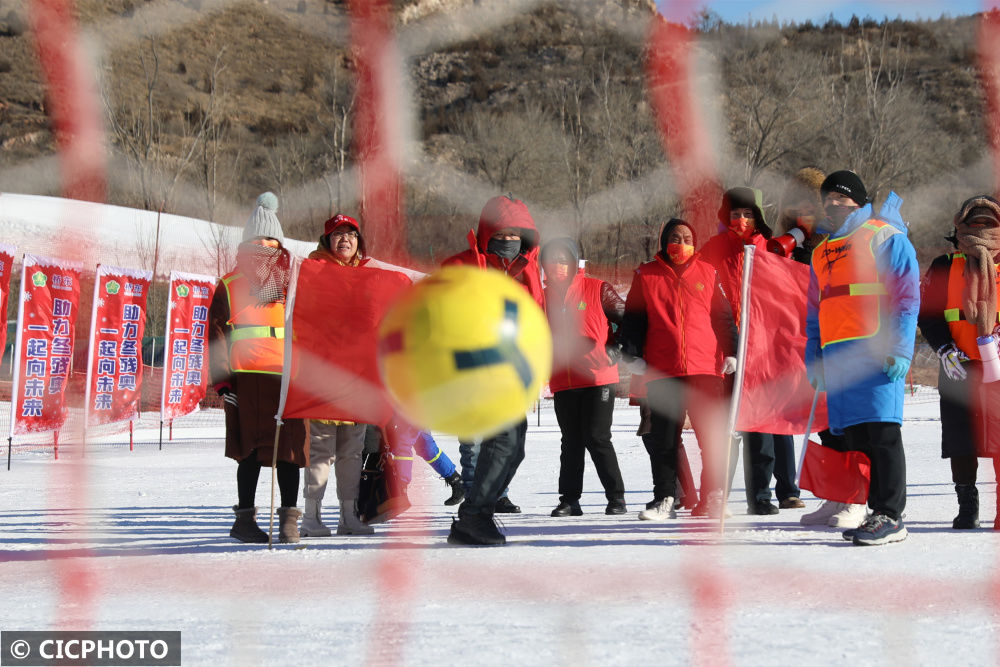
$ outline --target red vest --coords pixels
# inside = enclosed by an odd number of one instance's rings
[[[572,280],[561,300],[554,302],[553,298],[558,296],[551,286],[545,288],[545,303],[546,313],[553,333],[553,370],[549,382],[550,389],[554,392],[570,389],[615,384],[619,379],[617,365],[610,364],[605,348],[609,340],[609,322],[604,313],[601,301],[601,289],[603,281],[578,273]]]
[[[887,289],[878,271],[873,244],[877,233],[887,228],[899,234],[890,224],[873,218],[844,237],[824,240],[813,252],[812,265],[817,277],[820,303],[818,313],[821,345],[873,337],[878,334],[881,322],[881,314]]]
[[[227,323],[232,327],[228,334],[230,369],[235,372],[251,372],[281,375],[284,355],[284,323],[285,311],[283,303],[258,304],[249,292],[249,283],[241,273],[234,271],[222,277],[221,283],[225,289],[229,304],[230,318]]]
[[[649,367],[647,379],[696,375],[720,376],[722,351],[711,323],[711,309],[718,274],[711,265],[694,256],[680,275],[659,256],[654,260],[640,266],[632,289],[642,289],[648,321],[644,357]]]
[[[944,314],[944,318],[947,323],[952,337],[957,347],[964,352],[970,359],[977,360],[981,359],[977,341],[978,333],[976,325],[966,320],[963,308],[963,293],[965,285],[964,270],[966,262],[964,253],[953,253],[948,280],[948,288]],[[998,283],[1000,283],[1000,266],[998,266]]]

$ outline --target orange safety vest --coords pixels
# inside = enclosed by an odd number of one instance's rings
[[[978,332],[976,325],[966,320],[963,308],[963,293],[965,285],[964,273],[965,261],[966,256],[961,253],[953,253],[948,280],[948,288],[944,314],[944,318],[948,325],[952,337],[957,347],[971,359],[977,360],[981,359],[977,342]],[[1000,274],[997,281],[1000,283]]]
[[[894,234],[901,233],[888,223],[872,218],[846,236],[834,239],[827,238],[815,248],[812,257],[812,264],[818,280],[819,294],[819,321],[821,345],[873,337],[879,332],[881,308],[887,290],[877,268],[874,243],[878,234],[887,228]]]
[[[281,374],[284,355],[284,325],[285,311],[283,302],[260,305],[250,294],[249,283],[241,273],[233,272],[220,279],[225,288],[229,306],[230,317],[227,323],[231,328],[227,336],[229,348],[229,363],[232,372]]]

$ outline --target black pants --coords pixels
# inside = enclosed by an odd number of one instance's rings
[[[743,433],[744,478],[748,505],[771,500],[770,485],[772,476],[776,479],[775,494],[779,500],[800,496],[800,491],[795,483],[796,466],[793,437],[788,435],[757,433]]]
[[[953,484],[975,484],[977,480],[978,462],[978,456],[974,455],[952,456],[950,460]],[[992,458],[996,478],[1000,480],[1000,458]]]
[[[558,488],[561,502],[577,502],[581,498],[584,472],[584,451],[589,452],[608,500],[623,499],[625,490],[619,465],[611,438],[611,429],[614,404],[614,385],[604,385],[559,391],[554,393],[554,409],[561,432],[561,446],[559,484]]]
[[[518,424],[492,437],[482,441],[475,469],[475,477],[471,488],[465,500],[459,508],[459,517],[470,515],[478,515],[492,517],[496,503],[504,490],[508,487],[524,457],[527,420],[525,419]]]
[[[722,384],[720,378],[713,376],[684,376],[651,381],[647,385],[647,399],[652,412],[650,436],[647,447],[652,471],[654,499],[659,500],[668,497],[676,497],[676,487],[678,447],[686,413],[690,416],[702,454],[703,466],[701,493],[703,502],[709,492],[722,489],[725,473],[723,434],[725,427],[725,411],[722,405]]]
[[[242,509],[250,508],[255,506],[255,497],[261,466],[254,451],[246,458],[238,463],[237,474],[238,498],[238,507]],[[295,464],[285,461],[278,461],[276,467],[276,474],[282,507],[296,507],[299,485],[299,468]]]
[[[843,430],[849,450],[863,452],[869,457],[871,464],[871,478],[868,505],[873,512],[883,513],[897,520],[902,516],[906,500],[906,467],[900,425],[895,423],[881,422],[870,422],[850,426]]]

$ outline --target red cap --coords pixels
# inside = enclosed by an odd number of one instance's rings
[[[342,214],[337,214],[325,222],[324,231],[324,236],[328,235],[337,228],[344,225],[352,227],[360,234],[360,226],[356,219],[350,216]]]

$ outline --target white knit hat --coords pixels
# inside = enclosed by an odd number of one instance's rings
[[[261,237],[277,239],[283,246],[284,240],[282,228],[276,214],[278,207],[278,198],[271,192],[265,192],[257,198],[255,207],[246,224],[243,232],[242,241],[246,241]]]

